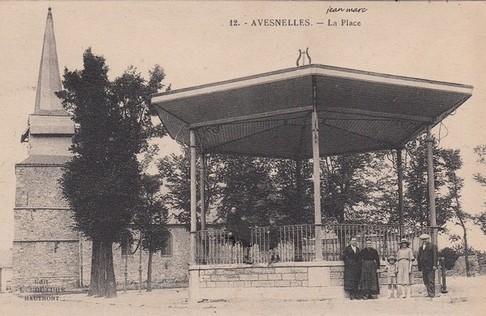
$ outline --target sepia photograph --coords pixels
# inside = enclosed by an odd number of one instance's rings
[[[486,1],[0,1],[0,104],[3,110],[0,123],[0,315],[357,315],[486,315],[486,127]]]

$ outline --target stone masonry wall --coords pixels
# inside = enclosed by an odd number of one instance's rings
[[[189,236],[187,230],[181,225],[174,225],[169,227],[169,230],[172,234],[172,247],[173,251],[171,256],[161,256],[160,252],[154,253],[152,261],[152,288],[177,287],[184,287],[188,285]],[[124,289],[125,283],[125,263],[127,268],[127,289],[138,289],[139,283],[140,252],[137,248],[136,252],[127,256],[123,255],[119,244],[113,244],[113,256],[115,275],[118,290]],[[88,286],[90,281],[91,256],[92,247],[90,241],[83,239],[82,244],[82,264],[83,286]],[[142,287],[146,288],[147,276],[148,252],[142,250]],[[133,252],[137,244],[131,246]]]
[[[160,252],[154,253],[152,261],[152,287],[155,288],[187,286],[188,282],[189,241],[189,234],[183,226],[176,226],[168,228],[172,235],[172,255],[168,256],[162,256]],[[118,245],[114,247],[114,264],[117,283],[119,287],[123,287],[125,278],[124,274],[125,268],[125,256],[122,256],[120,247]],[[131,286],[138,286],[139,278],[139,271],[140,253],[138,252],[128,257],[127,265],[128,267],[128,279]],[[148,251],[142,251],[142,276],[143,284],[146,285],[147,277]]]
[[[68,206],[67,201],[62,198],[62,193],[58,181],[62,174],[62,170],[61,166],[27,166],[17,165],[15,171],[17,179],[16,180],[16,188],[15,207],[40,207],[67,208]]]
[[[294,287],[309,286],[309,278],[308,267],[233,267],[229,269],[213,268],[199,271],[200,288],[225,287]]]
[[[344,267],[342,262],[322,262],[294,263],[291,262],[287,263],[280,263],[269,266],[260,265],[256,266],[228,265],[224,266],[199,266],[199,288],[224,288],[243,287],[247,288],[270,287],[304,287],[327,286],[343,287],[343,277]],[[417,271],[417,267],[414,265],[414,284],[421,284],[421,273]],[[387,278],[385,273],[379,273],[379,281],[382,286],[387,284]]]
[[[62,242],[67,240],[70,241],[78,239],[78,235],[72,228],[74,222],[69,209],[55,209],[33,208],[14,208],[14,242],[41,241],[45,241],[45,240]]]
[[[22,288],[30,287],[42,280],[43,281],[47,280],[49,285],[66,288],[66,290],[78,287],[78,242],[53,242],[15,242],[13,246],[13,280],[12,285],[13,289],[22,291]]]
[[[17,183],[14,216],[13,275],[12,285],[14,290],[18,290],[22,287],[32,286],[35,282],[48,281],[50,285],[63,287],[67,289],[89,285],[91,260],[91,242],[84,239],[79,243],[79,234],[72,229],[74,223],[67,202],[63,199],[58,180],[62,174],[62,166],[48,165],[39,165],[35,166],[18,164],[16,168]],[[188,286],[189,234],[183,225],[174,225],[169,228],[172,234],[172,256],[161,256],[160,252],[153,255],[152,270],[153,288],[161,287]],[[138,287],[139,277],[139,251],[127,257],[127,273],[129,288]],[[118,287],[123,289],[125,281],[125,257],[121,255],[120,245],[113,245],[115,273]],[[148,253],[142,252],[142,278],[146,285]],[[82,274],[82,283],[80,279]]]
[[[61,197],[61,192],[58,181],[62,173],[61,166],[27,166],[19,164],[16,168],[16,194],[14,214],[13,270],[13,276],[12,285],[14,290],[31,286],[36,282],[47,282],[51,285],[72,288],[78,286],[78,234],[73,231],[71,227],[74,223],[66,203]]]
[[[13,254],[13,276],[12,285],[14,289],[29,286],[39,280],[48,280],[51,285],[73,288],[78,286],[78,269],[79,263],[78,234],[71,229],[73,222],[69,209],[53,209],[15,208],[14,213],[14,231]]]

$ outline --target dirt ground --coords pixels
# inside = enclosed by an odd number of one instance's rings
[[[85,315],[93,316],[98,315],[115,315],[119,316],[130,315],[229,315],[233,316],[244,315],[256,316],[261,315],[375,315],[486,315],[486,276],[470,277],[449,277],[447,281],[449,293],[443,294],[437,298],[431,299],[416,296],[409,299],[385,299],[352,301],[343,299],[304,301],[258,300],[205,302],[192,305],[187,302],[187,289],[178,289],[156,290],[150,293],[137,291],[119,292],[118,297],[114,299],[92,298],[82,294],[62,295],[59,301],[26,301],[13,294],[7,293],[0,293],[0,315],[21,315],[25,316],[52,315],[66,315],[70,316]]]

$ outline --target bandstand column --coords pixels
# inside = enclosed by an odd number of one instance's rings
[[[201,224],[201,231],[205,231],[206,229],[206,219],[205,198],[205,154],[201,153],[200,158],[200,196]]]
[[[402,233],[404,225],[404,207],[403,186],[403,167],[402,154],[402,150],[401,148],[396,150],[397,154],[397,174],[398,180],[397,178],[398,184],[398,201],[399,221],[400,229],[401,233]]]
[[[191,232],[190,237],[190,264],[195,264],[196,242],[196,222],[197,218],[196,211],[197,204],[196,170],[196,142],[195,131],[191,129],[190,132],[190,228]]]
[[[432,229],[432,242],[437,246],[437,230],[436,215],[435,200],[436,196],[435,191],[434,175],[433,156],[433,148],[434,140],[431,134],[430,127],[427,130],[426,144],[427,150],[427,169],[428,181],[429,203],[429,215],[430,225]]]
[[[312,139],[313,161],[313,171],[314,193],[315,226],[315,241],[316,261],[323,261],[322,250],[322,238],[321,233],[322,229],[321,202],[320,174],[320,164],[319,141],[319,137],[318,120],[317,111],[316,88],[315,77],[313,77],[313,101],[312,124]]]

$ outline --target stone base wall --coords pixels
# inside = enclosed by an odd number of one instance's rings
[[[37,286],[41,284],[58,287],[67,290],[77,288],[79,283],[78,264],[78,242],[38,241],[40,242],[16,242],[13,246],[13,266],[12,289],[20,291],[26,288]]]
[[[343,288],[343,275],[344,267],[342,262],[328,261],[321,262],[296,262],[254,265],[193,265],[189,267],[190,279],[190,302],[209,300],[244,298],[289,299],[295,300],[302,299],[318,299],[343,298],[346,294]],[[414,266],[414,292],[423,292],[420,272]],[[388,295],[386,273],[379,273],[379,280],[381,287],[381,295]]]
[[[12,289],[15,290],[40,284],[46,284],[67,289],[77,288],[79,284],[79,259],[78,234],[72,231],[71,227],[73,223],[70,210],[62,208],[51,208],[17,207],[14,211],[14,224],[15,228],[12,252],[13,271],[12,282]]]

